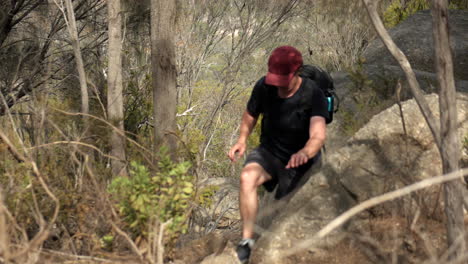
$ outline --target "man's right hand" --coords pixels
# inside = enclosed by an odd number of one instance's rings
[[[241,157],[244,153],[246,149],[246,143],[241,142],[237,142],[231,149],[228,154],[229,157],[232,162],[235,162],[237,159],[237,157]]]

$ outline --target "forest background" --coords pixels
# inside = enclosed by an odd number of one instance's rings
[[[89,256],[96,259],[126,253],[155,262],[163,257],[170,259],[181,234],[205,234],[213,229],[212,225],[196,229],[192,224],[194,212],[210,207],[217,186],[198,188],[200,182],[211,178],[238,177],[242,163],[231,163],[225,154],[237,139],[240,118],[254,83],[266,73],[266,62],[271,50],[280,45],[293,45],[303,52],[305,62],[317,65],[330,72],[343,71],[359,73],[363,53],[370,41],[376,37],[361,1],[355,0],[310,1],[304,0],[148,1],[123,0],[114,14],[109,6],[117,1],[85,0],[65,1],[25,0],[1,0],[0,19],[0,112],[1,116],[0,167],[1,204],[0,209],[0,254],[4,260],[22,259],[32,263],[42,258],[44,253]],[[154,56],[172,53],[177,80],[173,88],[175,102],[166,103],[161,111],[175,110],[175,126],[158,136],[157,128],[159,124],[153,105],[169,98],[155,93]],[[379,10],[389,29],[416,11],[429,8],[429,3],[423,0],[405,1],[381,0]],[[151,2],[166,6],[172,1],[173,9],[167,11],[171,20],[173,47],[155,46]],[[339,113],[335,118],[342,118],[345,123],[343,133],[350,136],[372,116],[363,112],[360,124],[351,118],[351,113]],[[451,0],[451,8],[468,9],[468,2]],[[249,138],[249,148],[259,143],[259,129]],[[144,257],[139,248],[146,244],[147,252]],[[169,146],[163,148],[160,142],[169,142]]]

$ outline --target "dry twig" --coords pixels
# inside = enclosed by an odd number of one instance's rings
[[[66,144],[80,145],[83,146],[90,148],[96,151],[103,156],[108,158],[116,160],[120,160],[119,158],[111,155],[106,154],[101,150],[95,146],[90,144],[85,143],[78,141],[56,141],[54,142],[48,143],[27,148],[29,150],[46,147],[55,145]]]

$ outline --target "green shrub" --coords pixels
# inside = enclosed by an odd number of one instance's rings
[[[215,193],[219,190],[219,186],[214,185],[210,185],[206,187],[205,187],[201,190],[199,190],[199,193],[196,198],[196,202],[202,207],[207,208],[211,207],[213,203],[213,197]]]
[[[405,7],[402,6],[400,0],[394,0],[389,6],[384,13],[383,18],[384,16],[384,23],[386,27],[390,28],[395,26],[410,16],[421,10],[425,10],[431,8],[430,1],[426,0],[413,0],[409,2]],[[468,10],[468,1],[464,0],[458,0],[456,1],[451,1],[449,8],[452,9],[457,9]]]
[[[108,189],[117,205],[117,208],[130,229],[135,236],[147,236],[148,222],[154,218],[161,223],[171,221],[166,232],[166,238],[170,240],[187,231],[187,221],[189,214],[189,206],[194,197],[195,191],[193,185],[193,176],[188,173],[191,164],[187,162],[174,163],[164,149],[159,155],[158,170],[156,173],[152,173],[143,165],[135,161],[131,162],[130,177],[120,177],[113,180]]]
[[[414,0],[408,3],[405,7],[401,6],[400,0],[395,0],[389,6],[384,13],[384,24],[390,28],[395,26],[406,19],[406,18],[410,16],[418,11],[427,9],[431,8],[429,2],[425,0]]]

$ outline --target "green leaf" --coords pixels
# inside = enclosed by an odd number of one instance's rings
[[[131,223],[129,227],[131,228],[135,228],[138,224],[139,223],[138,220],[135,220],[135,221]]]
[[[191,187],[186,187],[182,189],[184,193],[185,192],[187,194],[191,194],[193,192],[193,188]]]

